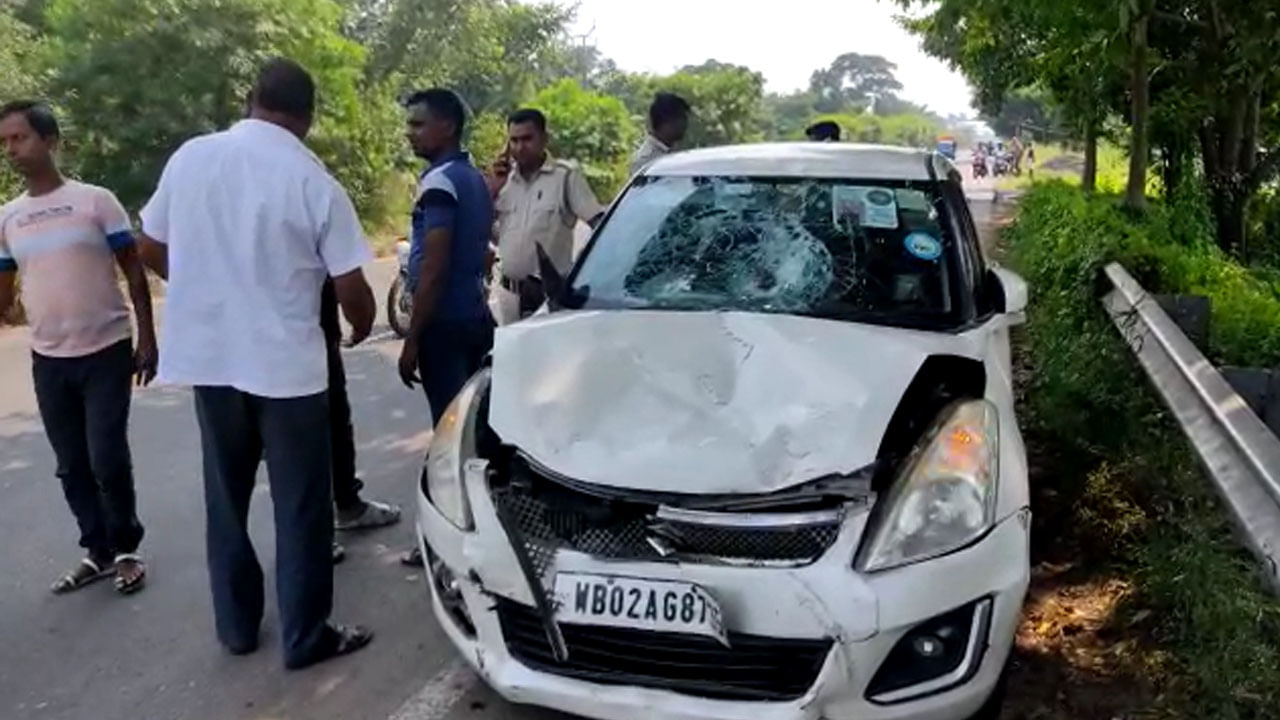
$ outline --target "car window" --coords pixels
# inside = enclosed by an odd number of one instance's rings
[[[692,310],[736,310],[800,314],[914,326],[954,323],[960,305],[954,292],[955,237],[940,213],[941,201],[936,184],[801,178],[641,177],[629,188],[596,234],[574,277],[571,295],[584,306]]]

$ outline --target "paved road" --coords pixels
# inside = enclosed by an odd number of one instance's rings
[[[422,578],[396,563],[396,551],[410,543],[410,523],[348,540],[348,561],[337,569],[336,618],[370,624],[380,633],[373,646],[358,656],[289,675],[280,668],[274,611],[267,612],[267,643],[256,656],[233,659],[222,654],[213,636],[202,538],[203,523],[197,430],[188,391],[156,387],[136,392],[131,430],[141,515],[149,532],[144,547],[151,564],[152,582],[145,591],[131,598],[117,597],[106,582],[64,598],[49,595],[47,585],[78,557],[74,524],[53,474],[54,463],[36,414],[25,329],[0,330],[0,547],[0,647],[0,718],[13,719],[178,720],[246,719],[382,720],[389,717],[453,656],[428,614]],[[394,377],[394,355],[399,346],[384,336],[346,354],[355,411],[360,463],[370,494],[407,504],[428,434],[427,407],[421,393],[405,390]],[[269,497],[261,486],[252,514],[253,533],[267,568],[274,566]],[[370,270],[382,298],[392,269],[381,263]]]
[[[336,570],[336,618],[369,624],[380,633],[372,646],[360,654],[298,673],[285,673],[280,666],[274,609],[267,610],[265,646],[254,656],[234,659],[223,654],[214,639],[204,559],[198,440],[189,391],[157,386],[136,392],[131,430],[141,515],[149,530],[145,547],[153,572],[149,588],[132,598],[119,598],[105,582],[64,598],[50,595],[47,585],[78,556],[74,526],[53,474],[54,464],[36,413],[25,329],[0,329],[0,548],[0,702],[0,717],[15,720],[535,720],[564,719],[563,715],[508,705],[477,682],[459,663],[429,613],[422,577],[398,565],[396,553],[411,541],[411,517],[398,527],[347,539],[348,560]],[[418,464],[429,437],[426,403],[420,393],[405,390],[395,377],[394,358],[399,346],[382,326],[371,341],[346,354],[361,466],[369,495],[409,505]],[[261,485],[250,520],[265,568],[274,566],[269,497]],[[383,299],[394,268],[384,261],[369,268],[377,296]],[[987,223],[990,200],[979,187],[972,202],[979,224]]]

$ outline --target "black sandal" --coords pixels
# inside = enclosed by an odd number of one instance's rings
[[[373,632],[367,628],[360,626],[331,625],[330,630],[333,634],[333,644],[317,655],[311,658],[301,662],[290,663],[286,660],[286,669],[291,670],[298,670],[336,658],[351,654],[369,645],[373,638]]]
[[[115,558],[116,576],[114,582],[115,590],[122,595],[128,595],[138,591],[145,586],[147,575],[147,568],[140,555],[132,553],[120,553]],[[132,579],[121,573],[122,567],[134,566],[139,571]]]
[[[101,564],[90,557],[84,557],[75,568],[65,574],[52,584],[50,590],[55,594],[64,594],[72,592],[109,576],[117,571],[114,564]]]

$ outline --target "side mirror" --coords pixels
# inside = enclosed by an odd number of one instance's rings
[[[1025,281],[1016,273],[1001,267],[993,267],[988,270],[988,280],[995,308],[998,312],[1008,315],[1019,315],[1025,311],[1028,300],[1028,287]]]

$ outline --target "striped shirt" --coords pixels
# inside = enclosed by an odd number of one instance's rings
[[[129,217],[114,195],[109,190],[69,179],[53,192],[34,197],[25,193],[0,208],[0,270],[18,271],[21,277],[22,301],[31,326],[32,348],[38,354],[51,357],[77,357],[91,354],[132,336],[129,312],[119,285],[114,252],[133,242]]]

